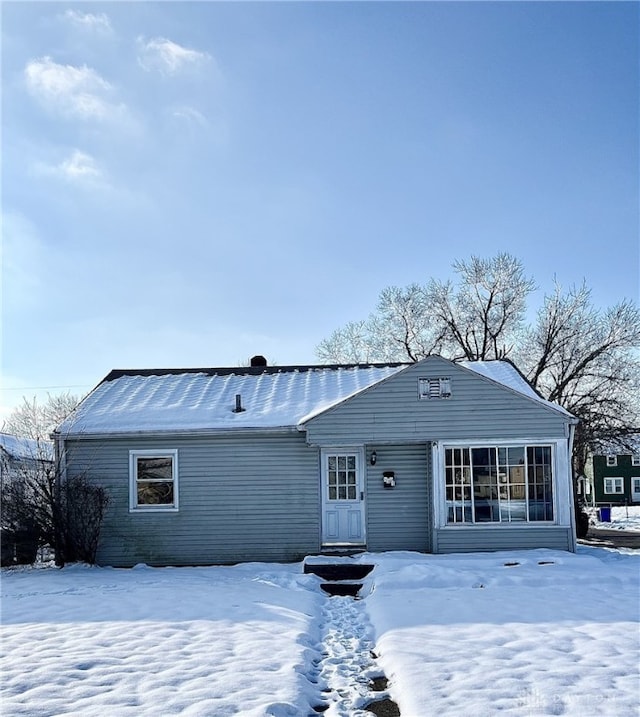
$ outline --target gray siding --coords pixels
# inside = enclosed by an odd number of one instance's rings
[[[432,357],[426,361],[411,367],[312,419],[306,424],[309,443],[324,445],[339,444],[350,440],[353,444],[379,441],[400,442],[474,438],[510,438],[563,436],[567,418],[546,407],[496,384],[472,372],[436,357]],[[418,377],[434,378],[442,376],[452,377],[452,396],[448,399],[418,399]]]
[[[466,528],[445,528],[435,531],[433,553],[480,552],[502,550],[545,548],[571,551],[572,547],[571,529],[566,527],[557,527],[503,526],[495,528],[475,527]]]
[[[367,463],[366,480],[367,510],[367,548],[372,551],[399,550],[410,550],[431,552],[431,520],[430,516],[431,494],[431,474],[430,467],[431,453],[426,444],[388,445],[376,447],[377,461],[375,467]],[[397,484],[394,489],[384,489],[382,477],[384,470],[394,470]]]
[[[318,552],[320,541],[319,457],[317,449],[308,447],[303,434],[292,435],[217,437],[186,437],[111,439],[107,442],[86,440],[69,444],[68,469],[69,476],[88,468],[91,477],[106,486],[111,498],[98,552],[98,563],[116,566],[129,566],[142,562],[152,565],[188,565],[260,561],[281,561],[298,560],[308,553]],[[129,513],[129,449],[177,449],[179,472],[179,512]]]

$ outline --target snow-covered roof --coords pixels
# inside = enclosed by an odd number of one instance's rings
[[[60,434],[121,432],[177,431],[293,427],[297,426],[301,418],[316,410],[329,407],[401,370],[402,364],[326,367],[274,367],[255,369],[205,369],[201,371],[113,372],[89,395],[57,430]],[[242,412],[234,412],[237,394],[241,397]]]
[[[572,415],[559,405],[548,401],[541,397],[526,380],[515,367],[514,365],[507,361],[499,361],[460,361],[458,365],[465,367],[495,382],[542,403],[551,408],[568,416]]]
[[[6,433],[0,433],[0,449],[9,457],[15,460],[53,460],[53,444],[48,441],[37,441],[32,439],[21,437]]]
[[[293,428],[369,387],[393,375],[413,364],[369,364],[365,365],[266,367],[255,368],[128,370],[112,371],[58,428],[57,432],[63,435],[115,433],[141,433],[175,431],[205,431],[209,430]],[[561,411],[559,407],[540,398],[511,364],[500,362],[466,362],[464,367],[521,394]],[[236,396],[240,396],[242,411],[235,412]]]

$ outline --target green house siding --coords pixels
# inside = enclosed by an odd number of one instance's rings
[[[607,466],[607,455],[594,455],[592,459],[594,494],[596,504],[619,505],[640,504],[640,500],[634,498],[632,488],[633,478],[640,478],[640,466],[633,466],[631,455],[616,455],[617,466]],[[605,493],[605,482],[605,478],[622,478],[623,493]]]

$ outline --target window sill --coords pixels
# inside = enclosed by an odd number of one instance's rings
[[[179,508],[175,507],[169,507],[163,508],[159,507],[149,508],[130,508],[129,513],[141,514],[154,513],[175,513],[179,512]]]

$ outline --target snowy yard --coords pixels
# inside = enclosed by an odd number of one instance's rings
[[[389,679],[389,696],[399,704],[402,717],[519,715],[638,716],[640,552],[581,547],[577,554],[546,550],[441,556],[406,553],[366,554],[356,559],[377,566],[364,583],[361,600],[325,597],[316,576],[303,574],[301,565],[248,564],[231,567],[110,569],[75,565],[64,569],[5,569],[2,573],[2,715],[144,716],[177,715],[206,717],[311,716],[324,703],[328,717],[366,715],[361,706],[374,697],[367,680],[384,673]]]
[[[617,507],[611,507],[610,522],[600,522],[597,508],[589,508],[588,512],[590,519],[590,525],[595,528],[613,530],[613,529],[625,531],[640,532],[640,506],[629,506]]]

